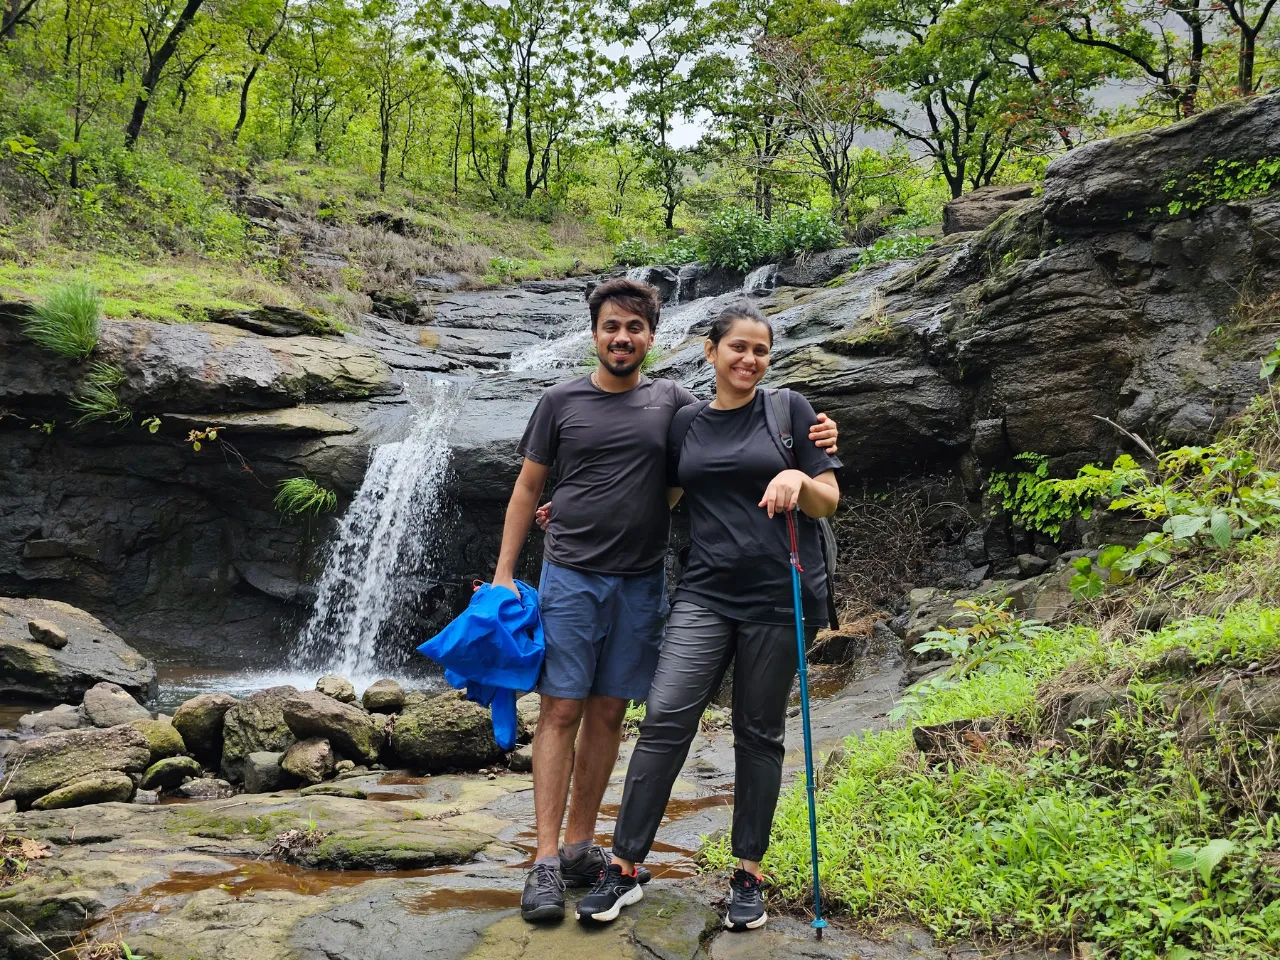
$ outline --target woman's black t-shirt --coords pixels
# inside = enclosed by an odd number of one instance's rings
[[[678,451],[671,436],[668,443],[668,481],[683,488],[690,518],[692,548],[674,599],[685,599],[731,619],[760,623],[789,624],[794,622],[793,590],[789,562],[790,545],[785,517],[777,513],[772,520],[759,504],[770,481],[789,466],[769,432],[765,410],[766,396],[759,389],[751,402],[740,408],[724,411],[705,405],[695,416]],[[813,626],[827,621],[825,572],[816,523],[797,509],[796,515],[802,573],[802,593],[805,618]],[[840,461],[822,451],[807,436],[817,417],[807,399],[792,391],[792,431],[798,468],[810,477],[841,467]]]

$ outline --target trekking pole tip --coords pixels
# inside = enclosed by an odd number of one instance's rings
[[[816,939],[821,940],[823,935],[823,931],[827,924],[825,920],[820,917],[814,920],[811,925],[816,930]]]

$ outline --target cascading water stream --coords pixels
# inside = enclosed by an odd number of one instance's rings
[[[379,651],[401,610],[410,602],[431,570],[441,517],[441,490],[449,467],[449,433],[466,392],[466,386],[450,380],[427,380],[420,396],[413,399],[418,408],[404,438],[375,448],[365,478],[341,522],[318,586],[314,610],[300,637],[297,654],[308,668],[343,674],[359,685],[386,674],[388,666],[398,666],[407,645],[394,643],[396,654]]]

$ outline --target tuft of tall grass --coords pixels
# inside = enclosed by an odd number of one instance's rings
[[[42,346],[68,358],[81,361],[91,354],[98,342],[102,309],[100,297],[95,288],[85,280],[76,279],[52,289],[41,303],[35,306],[34,315],[25,322],[24,331],[30,338]]]
[[[315,515],[335,509],[337,502],[336,494],[306,477],[296,477],[281,481],[274,502],[276,509],[287,516],[300,516],[308,513]]]
[[[81,413],[75,425],[98,420],[116,423],[128,422],[132,417],[132,413],[121,400],[118,394],[118,387],[125,382],[126,376],[120,368],[103,362],[97,362],[91,365],[82,390],[70,400],[71,405]]]

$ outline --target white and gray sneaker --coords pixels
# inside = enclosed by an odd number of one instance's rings
[[[563,919],[565,912],[564,883],[555,864],[535,864],[526,879],[521,901],[521,914],[524,920],[531,922],[543,922]]]
[[[617,918],[622,908],[635,903],[643,898],[644,892],[636,873],[629,875],[623,873],[621,867],[611,862],[591,890],[577,905],[576,916],[579,921],[611,922]]]

